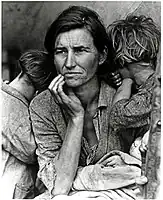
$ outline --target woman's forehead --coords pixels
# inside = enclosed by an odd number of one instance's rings
[[[81,29],[77,28],[79,29],[75,29],[62,33],[61,33],[57,36],[55,44],[55,48],[57,46],[94,46],[93,42],[93,38],[88,30],[84,28]]]

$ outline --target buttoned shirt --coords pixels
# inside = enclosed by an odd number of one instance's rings
[[[38,175],[51,193],[51,192],[55,186],[56,171],[55,170],[55,162],[58,157],[59,151],[62,145],[66,131],[67,127],[68,119],[64,111],[61,106],[54,101],[54,98],[48,89],[35,97],[32,101],[30,105],[30,111],[33,129],[35,135],[37,146],[36,152],[38,156],[39,167],[39,171]],[[110,125],[109,120],[110,111],[112,106],[112,101],[115,94],[116,90],[104,82],[101,82],[99,97],[98,98],[98,106],[95,114],[93,118],[93,122],[97,138],[98,138],[98,144],[94,149],[90,148],[85,138],[83,136],[82,140],[81,155],[80,153],[79,165],[84,166],[95,163],[105,154],[113,150],[119,150],[124,151],[124,145],[119,135]],[[127,129],[127,127],[121,130],[125,132],[123,133],[130,132],[134,138],[135,129]],[[142,126],[138,126],[137,130],[142,128]]]

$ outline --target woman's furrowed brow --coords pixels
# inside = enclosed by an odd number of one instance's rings
[[[90,47],[86,45],[74,45],[73,48],[79,48],[90,49]]]

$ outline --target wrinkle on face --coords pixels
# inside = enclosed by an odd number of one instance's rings
[[[56,40],[55,47],[54,59],[54,63],[58,72],[63,75],[64,75],[65,79],[66,82],[69,86],[74,87],[81,85],[87,82],[93,77],[94,77],[98,67],[99,61],[99,53],[94,44],[92,35],[89,32],[89,31],[84,28],[80,29],[76,29],[70,31],[59,34]],[[65,75],[67,73],[74,73],[73,72],[76,74],[72,75],[74,74]]]
[[[56,40],[55,45],[55,49],[58,46],[64,47],[68,48],[73,49],[73,47],[78,46],[83,46],[89,49],[87,50],[92,53],[97,53],[97,50],[95,46],[94,45],[93,39],[90,33],[86,29],[82,29],[84,32],[85,33],[81,34],[81,29],[74,29],[68,32],[63,33],[65,34],[59,34]],[[73,35],[73,37],[71,36]],[[73,31],[73,34],[72,33]]]

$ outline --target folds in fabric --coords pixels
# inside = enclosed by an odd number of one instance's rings
[[[81,168],[78,169],[76,177],[73,183],[73,189],[76,190],[83,190],[100,191],[104,190],[115,189],[125,187],[131,185],[135,183],[135,178],[139,177],[141,174],[140,161],[125,153],[118,151],[112,151],[104,156],[104,157],[100,159],[97,164],[93,165],[91,165]],[[110,166],[104,166],[100,163],[104,160],[110,156],[112,156],[113,155],[120,155],[125,164],[123,165],[114,167]]]

